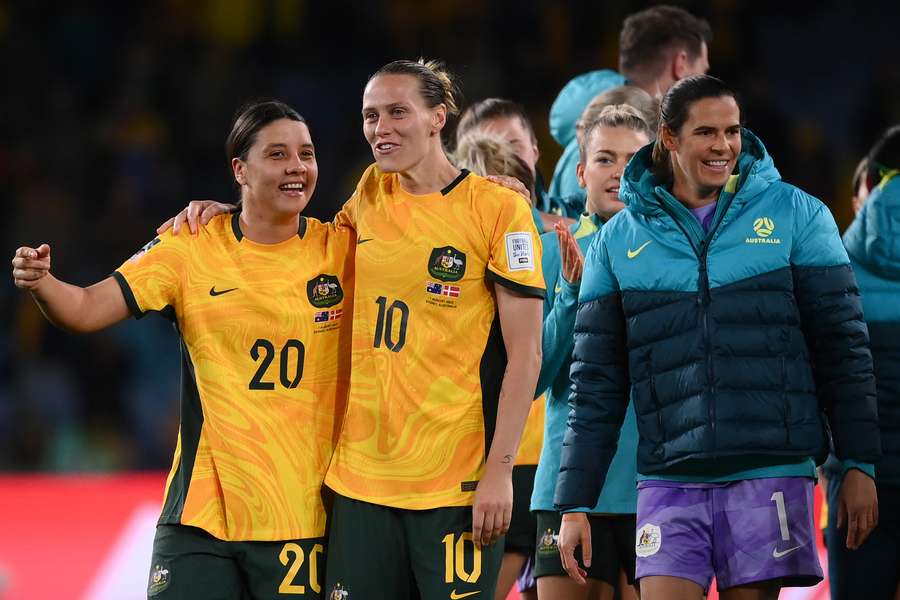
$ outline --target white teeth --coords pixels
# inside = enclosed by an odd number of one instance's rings
[[[377,148],[381,150],[391,150],[394,146],[394,144],[388,143],[377,144]]]
[[[281,185],[281,189],[299,190],[300,191],[304,190],[305,186],[303,183],[288,183]]]
[[[704,161],[707,165],[719,167],[723,167],[727,165],[728,161],[722,160],[718,160],[714,161]]]

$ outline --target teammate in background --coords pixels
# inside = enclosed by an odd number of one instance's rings
[[[19,248],[12,263],[16,286],[29,290],[44,315],[58,327],[80,333],[98,331],[131,316],[139,318],[155,311],[173,322],[180,333],[183,365],[180,431],[154,543],[148,597],[164,599],[261,599],[293,594],[321,598],[326,518],[321,491],[346,401],[349,374],[350,326],[344,326],[352,309],[353,232],[300,216],[314,192],[318,173],[314,147],[306,123],[298,113],[279,101],[251,104],[238,115],[226,142],[227,156],[241,194],[242,212],[215,217],[197,236],[159,235],[108,277],[87,289],[65,283],[50,275],[50,246]]]
[[[639,149],[650,142],[653,132],[637,109],[626,105],[607,106],[592,119],[585,119],[578,172],[579,180],[587,192],[586,214],[570,231],[561,227],[554,233],[541,236],[544,249],[543,268],[548,291],[544,306],[543,351],[544,357],[537,390],[549,389],[543,445],[530,507],[537,514],[538,528],[536,571],[539,598],[565,598],[573,600],[610,599],[620,580],[620,568],[624,570],[629,584],[634,585],[634,545],[636,493],[635,489],[637,433],[633,409],[629,407],[616,454],[598,502],[589,509],[593,560],[577,582],[565,574],[558,548],[561,514],[554,509],[553,496],[560,464],[559,458],[569,410],[570,372],[576,309],[584,253],[604,223],[624,207],[618,196],[620,180],[627,163]],[[634,598],[634,590],[620,589],[622,598]]]
[[[459,155],[458,147],[464,137],[475,131],[479,131],[499,136],[512,146],[515,153],[527,166],[535,183],[531,201],[533,217],[540,232],[552,230],[556,222],[567,219],[558,215],[548,213],[549,207],[542,180],[536,166],[540,155],[533,127],[523,107],[510,100],[499,98],[488,98],[470,105],[463,112],[456,130],[456,149],[455,154]]]
[[[782,181],[760,140],[741,126],[741,112],[733,92],[718,79],[698,75],[675,84],[662,100],[658,140],[637,153],[626,168],[619,193],[627,206],[593,240],[586,259],[575,328],[572,408],[563,444],[555,504],[564,514],[560,548],[567,571],[576,579],[583,576],[574,556],[575,547],[591,548],[589,521],[579,510],[597,503],[631,398],[639,429],[636,570],[643,599],[701,599],[715,574],[723,599],[776,598],[782,586],[813,585],[823,578],[816,552],[812,502],[816,460],[824,458],[828,445],[821,413],[827,416],[838,457],[848,462],[837,509],[848,514],[847,547],[858,548],[879,520],[872,465],[881,455],[871,357],[855,278],[831,215],[820,201]]]
[[[829,506],[827,537],[829,577],[832,599],[841,600],[859,597],[864,589],[867,597],[892,599],[900,597],[900,484],[900,301],[900,229],[897,224],[900,213],[900,126],[893,126],[873,146],[854,179],[854,206],[857,216],[842,238],[858,281],[870,336],[877,391],[878,416],[883,446],[883,458],[875,465],[877,494],[881,508],[879,526],[856,552],[846,550],[842,540],[846,537],[847,515],[838,509],[842,477],[847,465],[839,462],[829,472],[827,489]]]
[[[518,591],[524,600],[536,600],[537,596],[532,574],[532,565],[527,561],[535,554],[536,519],[529,509],[529,500],[533,489],[536,469],[541,451],[543,435],[545,398],[541,396],[532,403],[512,473],[513,489],[513,506],[510,526],[504,541],[504,553],[494,600],[505,600],[514,582],[519,579]],[[454,163],[460,168],[482,176],[509,176],[518,179],[530,193],[529,201],[533,202],[536,196],[533,172],[517,153],[513,145],[497,135],[479,129],[471,128],[458,141],[453,157]]]
[[[540,241],[527,204],[519,195],[454,166],[443,150],[440,134],[449,117],[457,112],[454,85],[439,64],[401,60],[387,64],[369,79],[363,94],[363,130],[375,158],[336,220],[351,224],[358,233],[351,383],[348,410],[325,483],[337,493],[329,541],[328,590],[366,596],[367,600],[494,595],[502,554],[502,543],[496,543],[509,527],[513,500],[511,472],[540,366],[540,322],[544,284],[540,269]]]
[[[617,105],[626,105],[636,110],[651,133],[651,140],[657,130],[658,126],[659,101],[640,88],[630,85],[623,85],[608,90],[599,94],[591,100],[576,123],[576,137],[579,147],[579,163],[583,162],[584,131],[587,124],[595,122],[599,116],[608,106]],[[576,166],[576,176],[578,171]]]
[[[620,33],[619,54],[619,72],[608,70],[594,71],[577,76],[564,86],[550,109],[550,132],[564,150],[555,167],[549,191],[552,205],[564,208],[584,205],[584,191],[578,184],[575,170],[580,151],[575,136],[576,121],[592,98],[608,89],[625,84],[639,87],[655,98],[661,98],[674,83],[688,76],[706,73],[709,68],[708,45],[713,35],[707,21],[694,16],[682,8],[668,5],[657,5],[630,15],[625,19]]]

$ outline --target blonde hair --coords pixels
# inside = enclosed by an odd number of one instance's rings
[[[586,125],[579,147],[580,151],[580,163],[585,163],[588,150],[587,146],[594,131],[601,127],[608,127],[612,128],[619,127],[631,130],[646,135],[649,141],[653,136],[653,131],[638,110],[632,106],[625,104],[619,104],[604,107],[596,117]]]
[[[652,140],[657,129],[659,102],[643,89],[630,85],[623,85],[608,90],[594,97],[584,110],[576,123],[576,136],[581,144],[584,133],[585,126],[595,120],[606,107],[614,105],[628,105],[636,109],[650,129]]]
[[[449,117],[459,114],[460,98],[460,91],[452,76],[440,60],[419,58],[418,61],[398,60],[389,63],[383,66],[370,77],[369,81],[380,75],[393,74],[402,74],[414,76],[420,82],[420,92],[427,105],[431,108],[444,103]]]
[[[458,168],[469,170],[479,176],[497,175],[510,176],[520,180],[529,191],[533,203],[535,195],[535,179],[531,169],[515,152],[512,145],[497,135],[484,132],[476,129],[467,133],[460,138],[452,158]]]

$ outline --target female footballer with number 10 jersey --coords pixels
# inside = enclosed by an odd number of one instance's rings
[[[517,194],[454,166],[443,151],[440,133],[456,106],[451,80],[436,63],[394,61],[375,72],[364,89],[362,110],[363,130],[377,162],[366,171],[336,221],[352,224],[357,234],[351,392],[339,442],[325,481],[337,493],[329,542],[328,589],[371,600],[436,599],[493,596],[504,547],[494,541],[509,528],[512,506],[511,474],[518,443],[530,406],[541,360],[540,339],[544,284],[540,268],[540,243],[527,202]]]
[[[318,171],[313,143],[303,118],[287,105],[273,101],[249,105],[236,119],[226,145],[235,180],[241,189],[242,212],[215,217],[197,236],[159,235],[102,282],[83,288],[64,283],[50,275],[50,247],[19,248],[13,261],[15,285],[29,290],[46,317],[61,328],[82,333],[100,330],[124,319],[156,312],[173,321],[180,335],[183,363],[180,431],[154,543],[148,597],[155,599],[269,599],[291,594],[322,598],[326,515],[320,489],[336,441],[349,378],[350,327],[343,326],[352,308],[353,232],[300,216],[314,192]]]

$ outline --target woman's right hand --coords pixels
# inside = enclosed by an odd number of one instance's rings
[[[591,564],[592,555],[591,534],[591,529],[587,514],[583,513],[563,513],[558,540],[558,546],[563,567],[570,577],[579,584],[586,585],[587,569]],[[584,568],[580,565],[575,557],[575,549],[581,546]]]
[[[584,263],[584,256],[577,242],[569,229],[561,223],[556,223],[555,229],[559,243],[561,257],[562,273],[565,280],[571,284],[575,284],[580,283],[582,275]]]
[[[49,273],[51,260],[50,255],[50,246],[45,243],[36,248],[26,247],[18,248],[12,260],[14,282],[17,288],[35,290],[40,283]]]
[[[177,215],[163,223],[157,230],[157,234],[161,234],[170,228],[173,230],[173,235],[177,235],[184,224],[187,223],[190,231],[193,235],[197,233],[199,225],[205,225],[215,216],[233,212],[237,209],[237,205],[222,203],[210,200],[190,201],[190,204]]]

